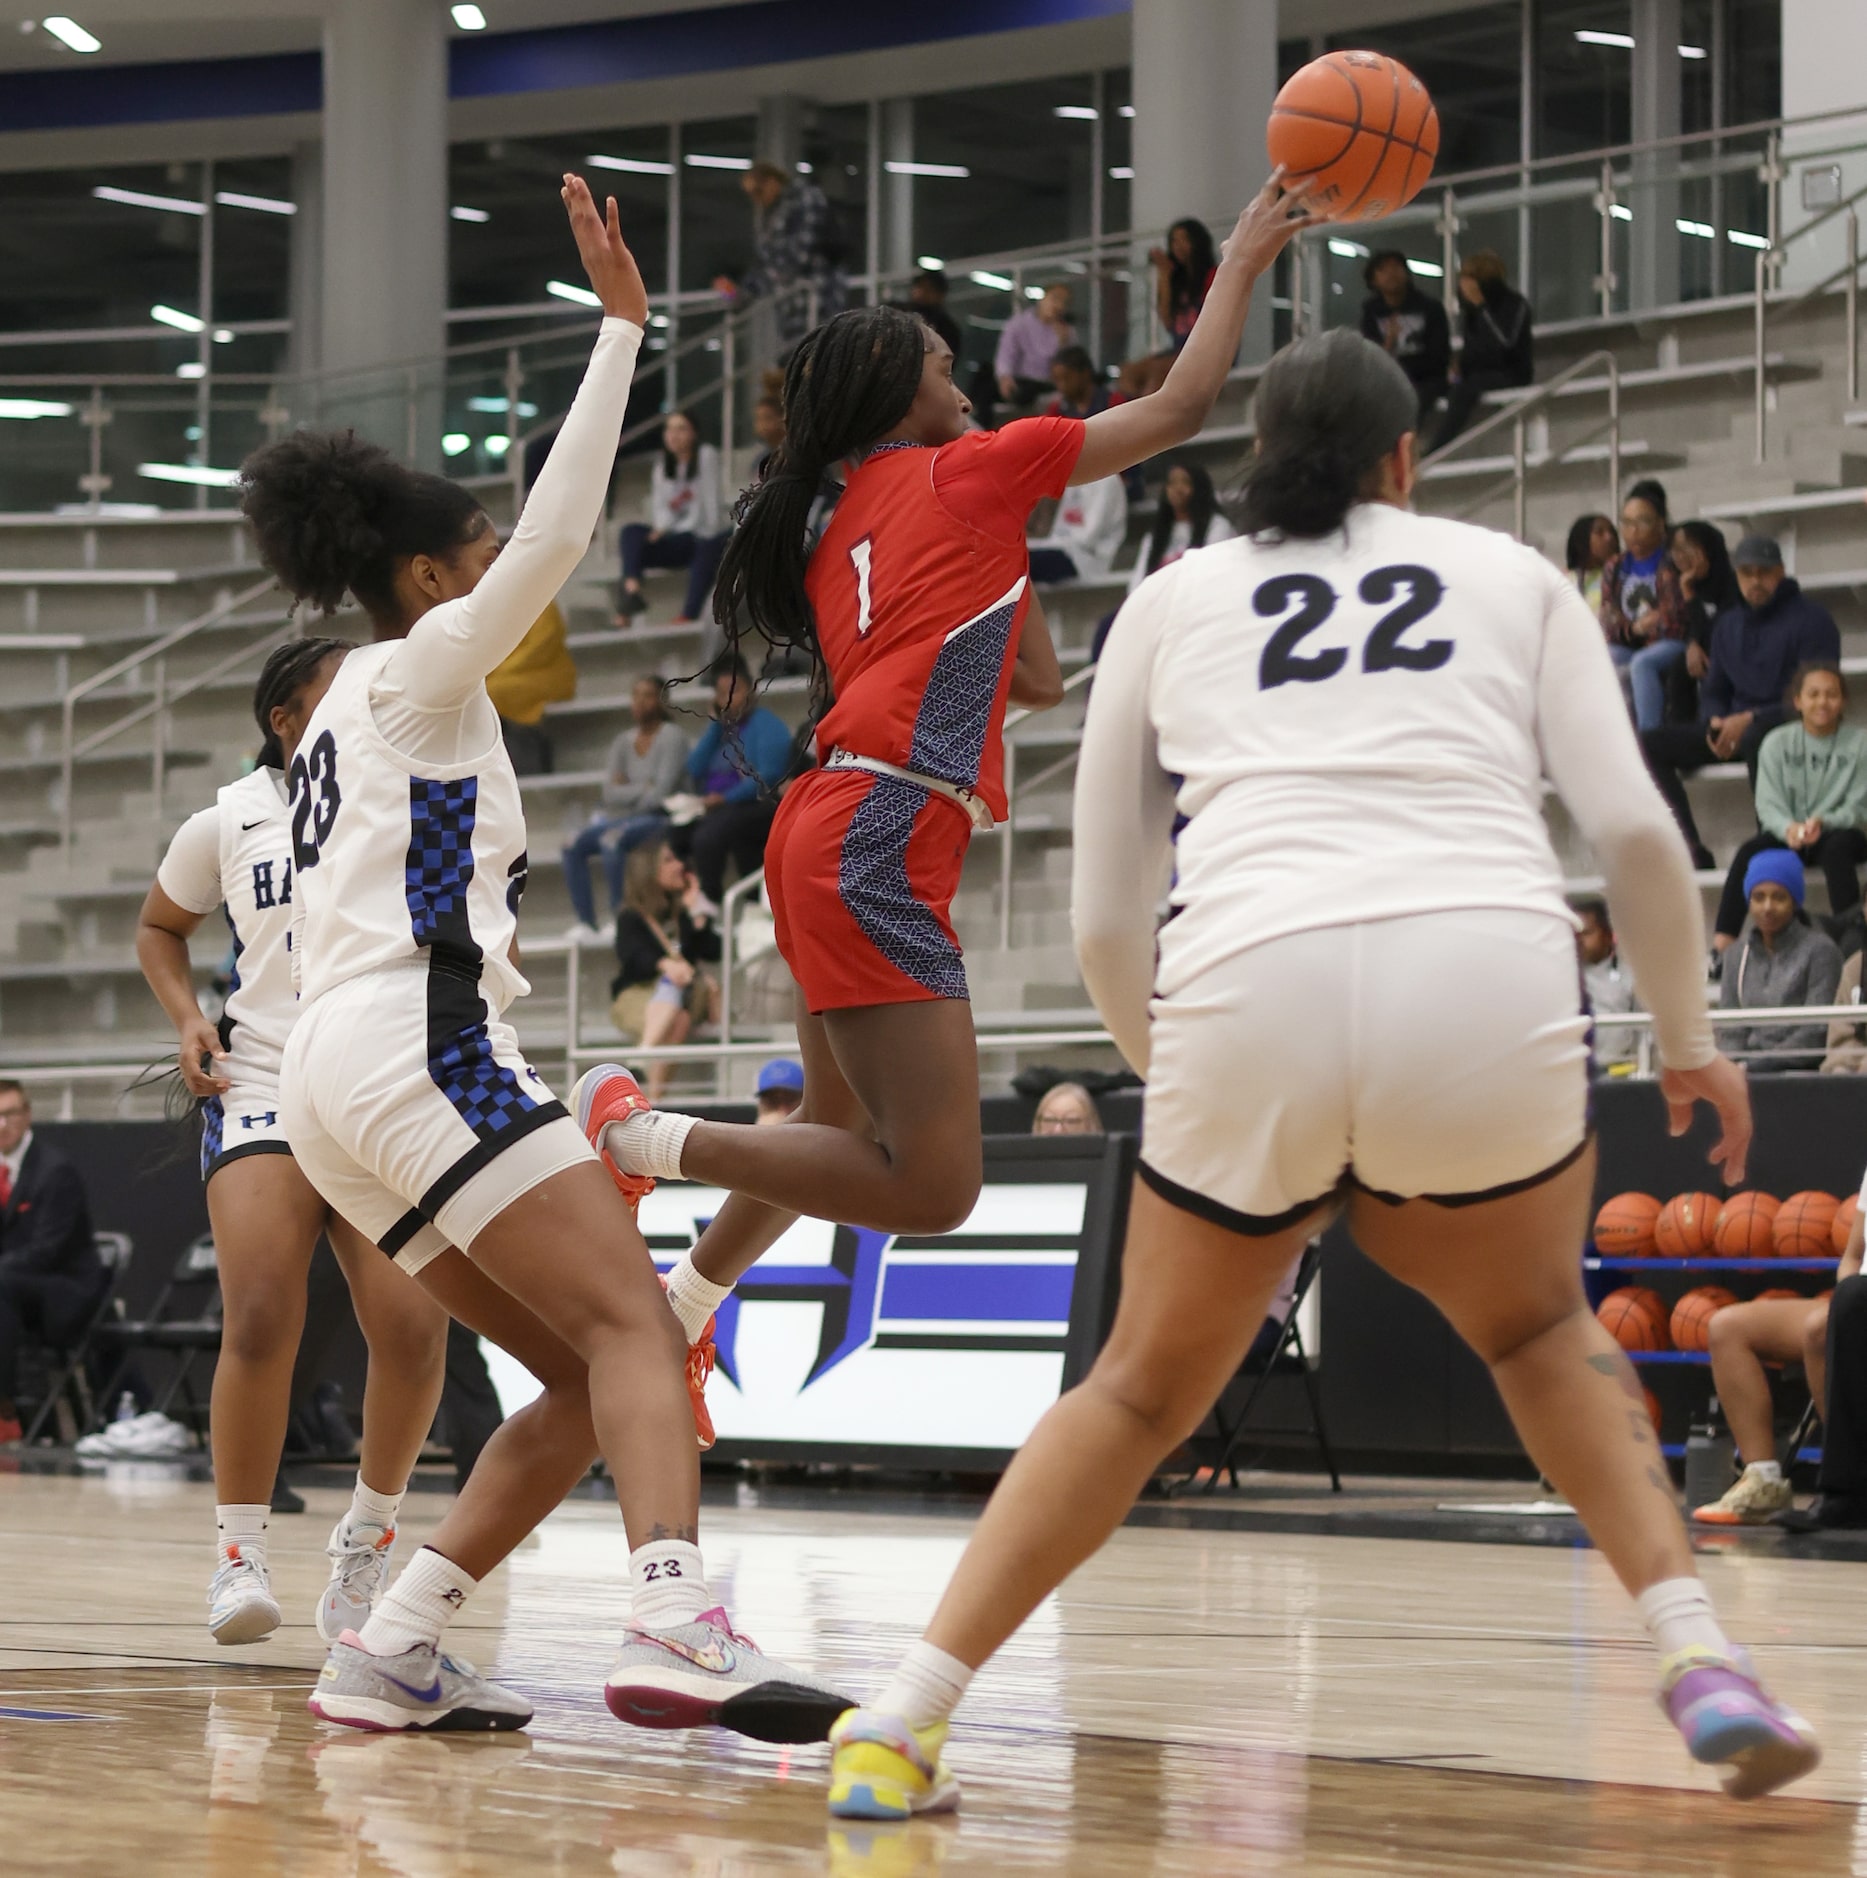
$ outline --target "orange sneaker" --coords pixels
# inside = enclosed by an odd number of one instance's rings
[[[626,1174],[601,1144],[602,1130],[610,1123],[626,1119],[630,1115],[650,1112],[652,1107],[631,1073],[617,1064],[599,1064],[579,1079],[572,1093],[572,1106],[576,1121],[633,1211],[656,1186],[652,1176]]]
[[[716,1434],[705,1399],[705,1390],[716,1363],[716,1347],[714,1336],[716,1316],[710,1315],[696,1340],[688,1346],[686,1361],[686,1377],[700,1451],[707,1451],[715,1444]],[[669,1282],[664,1274],[661,1281],[665,1293]]]

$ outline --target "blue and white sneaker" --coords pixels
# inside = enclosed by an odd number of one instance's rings
[[[333,1530],[326,1551],[332,1562],[331,1575],[319,1604],[316,1620],[319,1637],[328,1644],[336,1644],[347,1632],[361,1631],[386,1586],[388,1562],[396,1537],[396,1527],[367,1523],[349,1525],[347,1515]]]
[[[1739,1800],[1762,1796],[1813,1770],[1821,1760],[1820,1746],[1807,1720],[1768,1695],[1758,1681],[1748,1656],[1740,1650],[1727,1655],[1705,1648],[1691,1648],[1667,1658],[1663,1664],[1659,1703],[1679,1731],[1694,1759],[1717,1768],[1726,1793]]]
[[[472,1666],[423,1643],[393,1656],[376,1656],[365,1650],[355,1633],[345,1633],[334,1646],[307,1705],[311,1713],[328,1722],[376,1732],[506,1731],[521,1728],[533,1718],[531,1704],[479,1676]]]
[[[262,1641],[274,1632],[282,1620],[282,1610],[271,1591],[267,1566],[263,1558],[245,1556],[237,1544],[228,1546],[211,1581],[208,1594],[210,1635],[221,1645],[239,1645]]]

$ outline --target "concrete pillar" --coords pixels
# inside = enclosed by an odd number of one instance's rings
[[[779,163],[788,170],[794,170],[803,153],[806,101],[796,94],[777,94],[759,99],[755,151],[757,157]]]
[[[321,358],[323,202],[323,155],[321,143],[309,142],[296,145],[292,153],[291,199],[297,206],[290,237],[288,303],[292,329],[286,368],[291,377],[302,379],[316,372]],[[300,395],[294,402],[308,412],[309,406]]]
[[[913,208],[915,178],[910,174],[889,173],[887,162],[911,162],[914,157],[914,101],[906,97],[886,99],[882,106],[881,145],[883,172],[875,182],[882,195],[882,265],[885,272],[897,275],[910,272],[916,267]]]
[[[1681,198],[1677,180],[1680,154],[1676,150],[1633,158],[1629,206],[1634,214],[1629,243],[1630,305],[1637,309],[1678,303],[1681,289],[1679,213]],[[1678,135],[1681,129],[1680,0],[1632,0],[1631,134],[1635,143]]]
[[[1802,207],[1804,172],[1840,164],[1842,197],[1867,186],[1867,150],[1858,149],[1838,158],[1815,155],[1817,151],[1845,144],[1867,145],[1867,91],[1860,76],[1867,67],[1867,6],[1860,0],[1782,0],[1782,111],[1787,119],[1852,108],[1861,115],[1785,134],[1785,178],[1782,184],[1782,230],[1786,234],[1816,218]],[[1781,284],[1792,289],[1809,287],[1842,266],[1845,250],[1840,217],[1826,228],[1787,250]]]
[[[325,22],[320,362],[325,379],[324,421],[348,424],[427,467],[440,467],[441,355],[446,341],[448,198],[446,11],[431,0],[328,0]]]
[[[1133,0],[1133,216],[1141,258],[1175,219],[1194,215],[1208,224],[1219,242],[1228,234],[1241,208],[1269,171],[1264,134],[1277,85],[1278,0]],[[1271,299],[1268,281],[1255,293],[1242,353],[1245,360],[1260,360],[1271,353]],[[1140,298],[1151,294],[1151,276],[1138,267],[1135,287]]]

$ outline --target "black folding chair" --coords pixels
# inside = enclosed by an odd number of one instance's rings
[[[222,1338],[221,1306],[216,1253],[211,1235],[203,1235],[186,1248],[145,1318],[106,1320],[97,1327],[97,1345],[120,1353],[109,1383],[99,1394],[100,1405],[107,1406],[139,1351],[165,1352],[176,1358],[173,1372],[154,1408],[165,1415],[179,1393],[198,1437],[205,1415],[191,1383],[191,1372],[198,1357],[218,1353]]]
[[[44,1346],[52,1367],[37,1409],[23,1433],[23,1446],[35,1443],[54,1414],[59,1418],[61,1438],[68,1443],[92,1424],[98,1414],[89,1385],[89,1362],[102,1325],[123,1312],[120,1291],[134,1251],[129,1235],[108,1230],[93,1233],[93,1244],[106,1275],[105,1287],[95,1307],[68,1344]]]
[[[1820,1420],[1816,1404],[1811,1398],[1778,1458],[1781,1466],[1786,1475],[1803,1447],[1819,1424]]]
[[[1316,1375],[1304,1344],[1299,1321],[1301,1307],[1320,1270],[1321,1249],[1319,1240],[1305,1248],[1293,1285],[1293,1301],[1278,1338],[1267,1357],[1254,1366],[1248,1361],[1236,1375],[1250,1378],[1251,1386],[1235,1418],[1227,1423],[1222,1396],[1212,1412],[1219,1452],[1204,1483],[1207,1494],[1216,1491],[1221,1473],[1230,1473],[1232,1486],[1239,1485],[1235,1455],[1260,1394],[1275,1375],[1298,1375],[1305,1390],[1313,1432],[1334,1492],[1342,1492],[1342,1482],[1328,1437]],[[1202,1470],[1196,1465],[1191,1473],[1167,1487],[1169,1493],[1195,1486]]]

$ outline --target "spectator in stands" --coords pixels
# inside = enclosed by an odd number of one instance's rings
[[[1803,865],[1793,852],[1778,847],[1753,854],[1744,877],[1750,924],[1722,970],[1720,1006],[1727,1010],[1833,1005],[1841,973],[1841,957],[1835,942],[1812,927],[1803,908],[1806,888]],[[1754,1025],[1720,1030],[1720,1040],[1728,1056],[1747,1061],[1752,1072],[1818,1069],[1825,1049],[1826,1020],[1803,1024]]]
[[[1143,539],[1128,576],[1127,591],[1131,594],[1148,575],[1174,562],[1189,550],[1232,538],[1235,532],[1221,511],[1209,472],[1201,464],[1177,461],[1168,468],[1159,505],[1147,536]],[[1091,644],[1091,664],[1097,662],[1116,613],[1112,611],[1099,620]]]
[[[1433,448],[1442,448],[1465,429],[1483,396],[1489,392],[1531,384],[1534,374],[1534,312],[1525,297],[1508,286],[1503,261],[1494,251],[1480,250],[1464,258],[1457,283],[1461,302],[1463,344],[1447,401],[1446,415]]]
[[[801,1105],[804,1083],[803,1066],[795,1060],[781,1058],[768,1061],[760,1068],[756,1082],[756,1124],[773,1125],[786,1121]]]
[[[1669,555],[1670,530],[1666,492],[1659,482],[1648,479],[1633,484],[1623,505],[1620,550],[1603,569],[1599,613],[1611,655],[1630,689],[1635,724],[1643,731],[1666,721],[1666,676],[1685,658],[1685,617],[1679,573]]]
[[[1867,1023],[1848,1019],[1833,1019],[1828,1026],[1826,1051],[1820,1067],[1823,1074],[1857,1074],[1867,1071]],[[1835,998],[1836,1004],[1858,1006],[1862,1001],[1863,951],[1845,954]]]
[[[1092,1135],[1106,1132],[1098,1108],[1091,1093],[1080,1083],[1066,1081],[1055,1084],[1038,1103],[1031,1130],[1033,1135]]]
[[[1059,349],[1052,360],[1049,376],[1057,394],[1044,405],[1045,414],[1085,419],[1126,400],[1105,378],[1085,348],[1072,344]]]
[[[990,374],[980,375],[979,387],[985,394],[979,414],[981,423],[992,423],[998,403],[1028,408],[1050,389],[1050,367],[1058,351],[1076,340],[1070,321],[1071,287],[1066,281],[1048,284],[1037,302],[1014,312],[1000,335]]]
[[[1827,610],[1804,596],[1796,582],[1785,574],[1778,543],[1764,536],[1747,536],[1734,554],[1740,601],[1719,616],[1712,629],[1707,672],[1700,688],[1700,722],[1695,725],[1661,725],[1640,734],[1654,779],[1670,804],[1701,872],[1716,865],[1700,838],[1681,777],[1714,762],[1742,760],[1749,769],[1754,789],[1762,738],[1790,715],[1787,700],[1794,675],[1806,663],[1839,663],[1839,630]]]
[[[1606,566],[1619,552],[1619,538],[1612,519],[1603,514],[1593,513],[1579,516],[1570,528],[1565,549],[1565,564],[1578,590],[1592,611],[1599,615],[1601,611],[1603,573]]]
[[[917,274],[910,283],[906,310],[913,312],[948,345],[954,356],[956,375],[963,357],[964,336],[958,323],[947,310],[949,286],[948,278],[943,270],[927,269]]]
[[[1695,520],[1681,523],[1674,529],[1669,556],[1679,577],[1685,648],[1683,665],[1674,667],[1668,682],[1668,720],[1687,723],[1697,716],[1698,686],[1709,670],[1711,629],[1719,615],[1740,602],[1741,597],[1724,535],[1711,523]]]
[[[1043,583],[1106,579],[1128,531],[1129,501],[1123,477],[1116,475],[1067,488],[1059,500],[1048,533],[1030,542],[1030,578]]]
[[[715,912],[723,893],[728,862],[747,873],[762,864],[765,843],[777,805],[777,789],[784,780],[794,756],[792,734],[772,710],[755,704],[751,676],[743,661],[728,656],[714,666],[716,713],[688,756],[685,775],[691,789],[703,799],[700,817],[676,829],[672,838],[677,851],[694,869],[702,894]]]
[[[809,177],[795,176],[781,164],[760,158],[744,173],[743,188],[753,207],[755,264],[738,282],[728,275],[717,276],[714,289],[739,306],[767,296],[775,299],[777,328],[781,344],[788,349],[812,327],[844,309],[848,286],[842,271],[845,243],[835,213],[823,191]]]
[[[1867,1277],[1861,1270],[1864,1229],[1867,1225],[1867,1196],[1863,1199],[1863,1216],[1857,1217],[1837,1273],[1838,1282],[1829,1301],[1819,1398],[1823,1427],[1822,1455],[1817,1479],[1820,1495],[1806,1510],[1787,1507],[1771,1522],[1788,1530],[1805,1532],[1867,1528]]]
[[[662,447],[651,472],[649,523],[628,523],[621,531],[622,582],[615,622],[621,627],[648,608],[642,580],[647,568],[686,568],[689,574],[684,605],[677,624],[700,620],[727,537],[721,513],[719,452],[713,445],[700,442],[696,426],[686,412],[674,411],[664,421]]]
[[[678,1045],[686,1040],[694,1024],[717,1021],[720,983],[707,967],[721,959],[722,947],[714,915],[694,876],[667,841],[640,845],[629,859],[623,905],[616,922],[615,943],[619,969],[611,984],[611,1017],[622,1036],[643,1048]],[[660,1101],[673,1067],[666,1059],[651,1062],[643,1087],[652,1102]]]
[[[764,393],[754,406],[753,427],[759,450],[752,465],[752,480],[756,481],[762,476],[772,455],[785,438],[786,430],[781,394]]]
[[[19,1353],[28,1336],[59,1347],[77,1335],[98,1307],[108,1276],[96,1252],[84,1185],[76,1169],[51,1144],[35,1136],[30,1102],[20,1082],[0,1079],[0,1446],[21,1440],[17,1398]]]
[[[547,607],[513,651],[486,679],[488,693],[500,720],[502,737],[517,776],[550,774],[554,768],[554,745],[542,722],[548,705],[576,697],[578,670],[568,647],[565,620],[555,601]]]
[[[1170,343],[1163,350],[1129,362],[1121,368],[1120,387],[1127,397],[1146,396],[1159,389],[1179,352],[1184,348],[1205,301],[1216,270],[1217,254],[1212,233],[1202,221],[1186,217],[1169,227],[1166,247],[1151,249],[1148,258],[1155,277],[1155,314]]]
[[[1743,926],[1745,882],[1750,859],[1761,851],[1786,847],[1796,851],[1805,865],[1821,867],[1829,889],[1830,933],[1839,940],[1842,930],[1857,918],[1862,898],[1858,870],[1867,857],[1867,734],[1842,722],[1847,700],[1846,680],[1834,663],[1811,663],[1797,672],[1791,698],[1798,720],[1780,725],[1765,736],[1760,749],[1755,795],[1760,831],[1738,850],[1727,876],[1718,911],[1713,946],[1720,953],[1734,944]]]
[[[1578,923],[1577,946],[1589,1008],[1598,1017],[1629,1014],[1640,1008],[1631,976],[1619,962],[1617,942],[1606,901],[1593,897],[1576,902],[1573,909]],[[1612,1026],[1597,1030],[1594,1048],[1596,1062],[1604,1068],[1636,1061],[1638,1053],[1638,1034],[1630,1027]]]
[[[1404,253],[1392,249],[1376,252],[1365,265],[1364,280],[1370,292],[1361,309],[1361,334],[1393,357],[1416,388],[1421,421],[1448,392],[1451,360],[1449,319],[1440,300],[1420,290]]]
[[[630,695],[633,726],[616,737],[608,753],[600,805],[562,853],[566,884],[578,920],[573,935],[595,937],[598,932],[589,871],[590,861],[602,856],[612,917],[621,907],[625,866],[632,851],[643,842],[665,836],[669,827],[666,800],[680,788],[688,749],[687,738],[668,716],[663,683],[651,675],[637,678]]]

